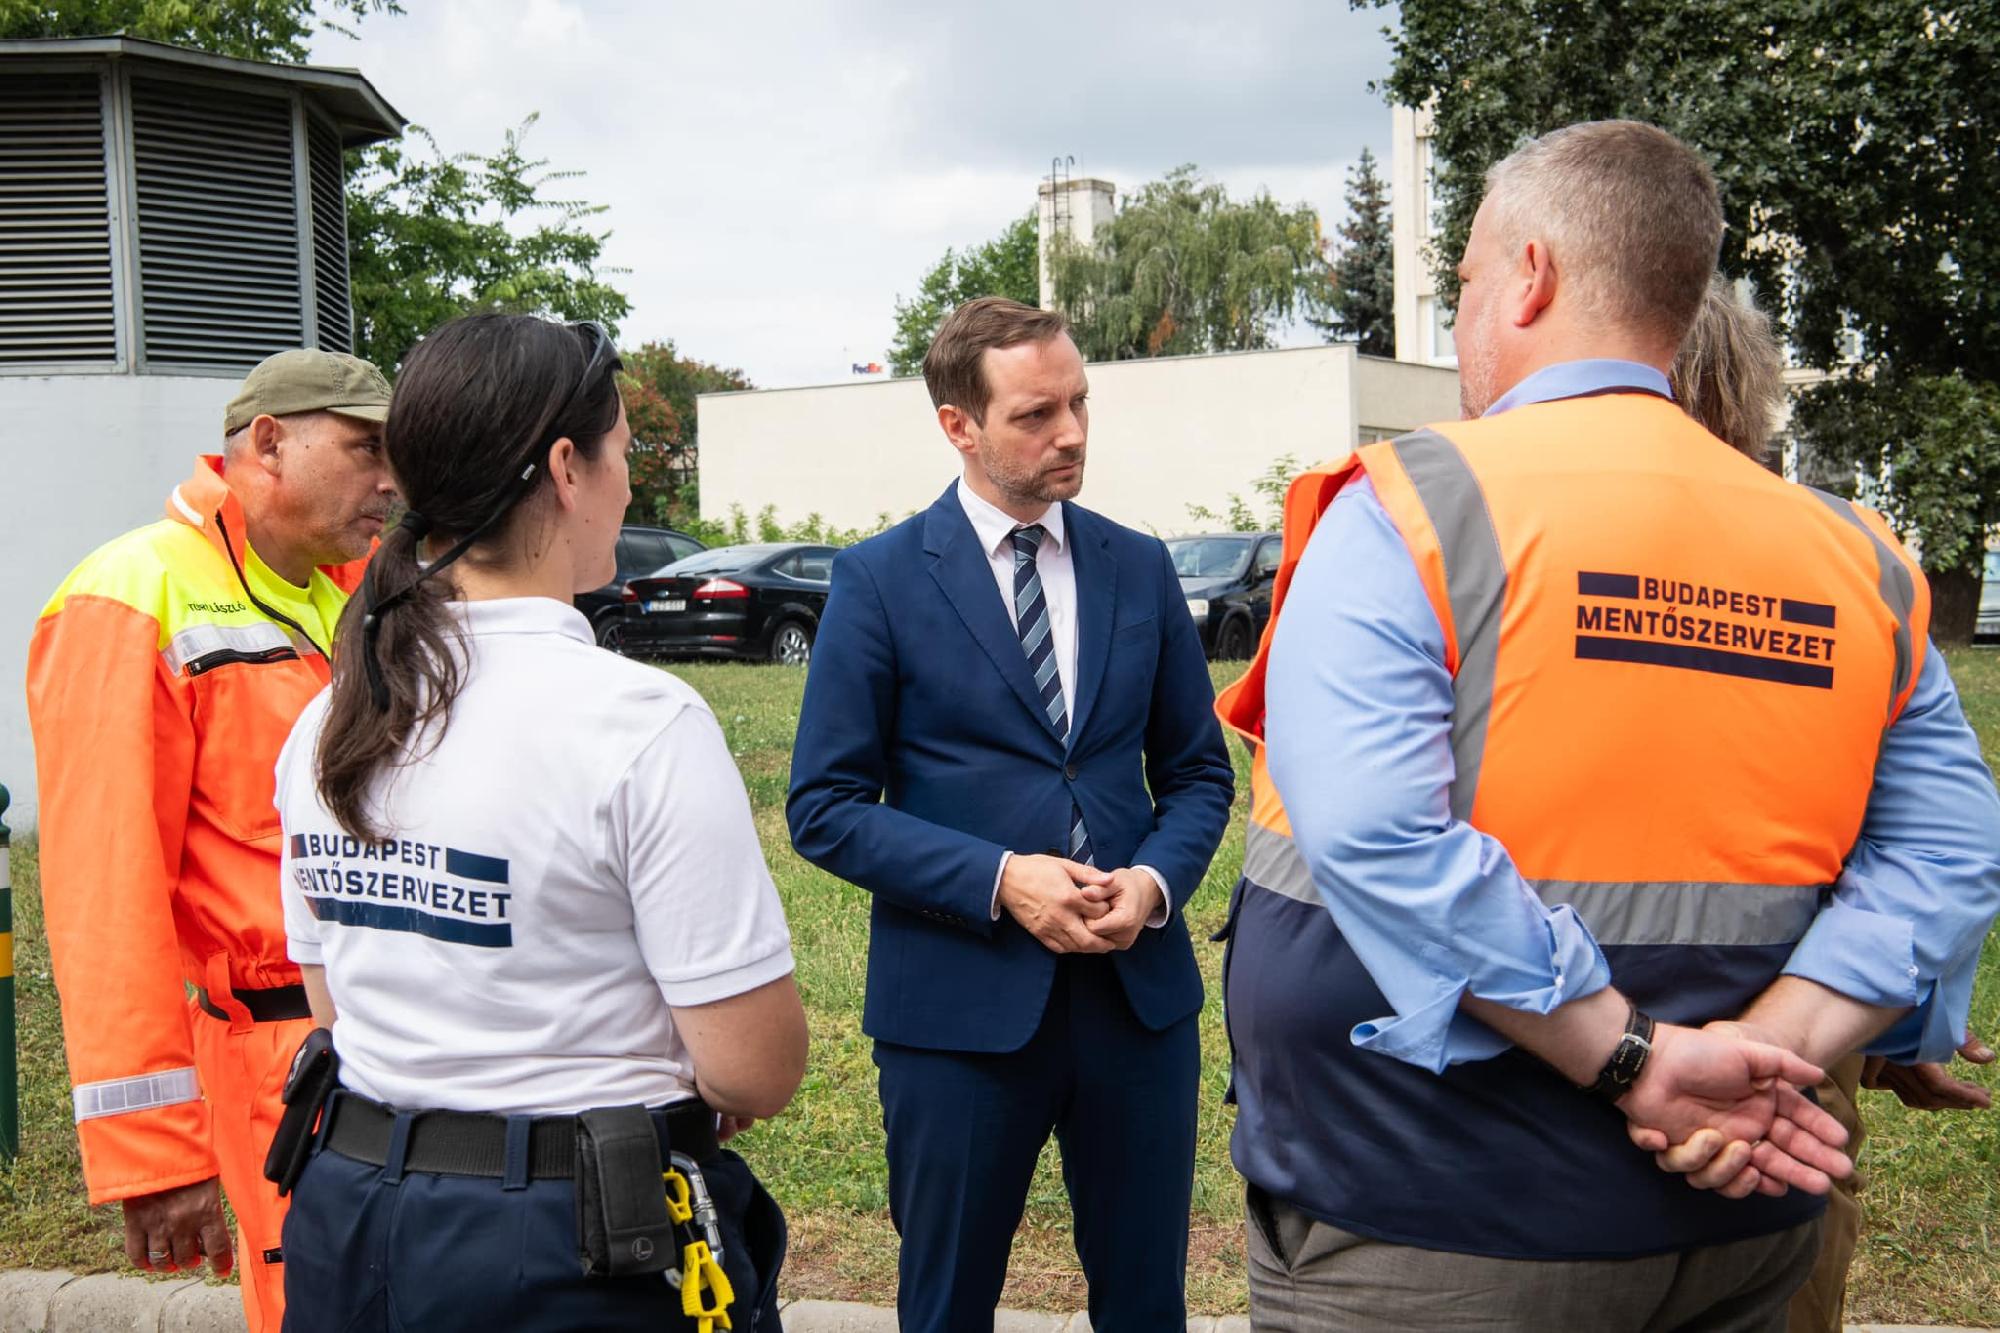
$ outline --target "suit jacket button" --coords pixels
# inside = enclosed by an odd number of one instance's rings
[[[1066,779],[1070,781],[1075,781],[1078,776],[1078,771],[1076,766],[1072,763],[1065,766],[1063,772]]]

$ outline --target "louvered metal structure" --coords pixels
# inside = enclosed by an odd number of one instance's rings
[[[0,41],[0,375],[99,372],[187,375],[236,374],[273,352],[304,345],[351,351],[354,334],[346,245],[343,152],[400,133],[403,122],[359,73],[234,60],[126,38]]]
[[[116,355],[112,238],[105,169],[105,133],[100,78],[88,73],[25,76],[0,83],[0,367],[19,364],[86,365],[113,361]]]

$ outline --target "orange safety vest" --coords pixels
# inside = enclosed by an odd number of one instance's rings
[[[1287,496],[1283,553],[1264,642],[1246,674],[1218,697],[1218,715],[1253,744],[1251,836],[1244,873],[1268,886],[1306,874],[1263,758],[1263,688],[1270,643],[1297,563],[1320,515],[1351,478],[1364,474],[1408,547],[1441,628],[1454,687],[1452,813],[1495,837],[1548,901],[1568,901],[1615,939],[1648,932],[1647,918],[1697,912],[1725,939],[1740,913],[1780,916],[1801,935],[1860,830],[1881,733],[1907,703],[1925,652],[1929,602],[1923,574],[1877,513],[1775,477],[1723,446],[1668,400],[1630,393],[1544,403],[1371,445],[1297,478]],[[1732,886],[1701,894],[1649,892],[1643,885]]]
[[[1318,894],[1265,761],[1264,677],[1279,618],[1316,612],[1289,599],[1291,580],[1316,524],[1342,488],[1364,475],[1409,551],[1439,626],[1453,684],[1451,813],[1496,840],[1545,903],[1570,905],[1603,949],[1615,985],[1662,1020],[1695,1024],[1735,1014],[1779,974],[1859,835],[1882,735],[1910,697],[1926,645],[1928,594],[1920,572],[1875,513],[1774,477],[1706,433],[1670,401],[1635,390],[1535,404],[1374,444],[1298,478],[1289,492],[1271,623],[1248,673],[1219,696],[1218,714],[1252,746],[1252,805],[1241,879],[1231,904],[1223,979],[1239,1109],[1232,1156],[1251,1184],[1339,1227],[1431,1248],[1518,1258],[1622,1258],[1772,1231],[1806,1220],[1819,1206],[1809,1196],[1733,1201],[1689,1189],[1629,1146],[1620,1116],[1519,1051],[1433,1071],[1354,1046],[1353,1027],[1391,1012]]]
[[[90,1201],[100,1203],[204,1180],[217,1174],[209,1113],[196,1075],[186,985],[202,987],[227,1010],[234,991],[297,984],[301,974],[288,957],[279,893],[279,820],[273,804],[274,764],[298,714],[331,678],[325,648],[258,611],[238,571],[245,559],[245,517],[211,456],[171,496],[165,520],[123,535],[90,555],[65,580],[43,611],[31,643],[27,689],[40,789],[40,862],[44,904]],[[321,569],[344,601],[365,565]]]

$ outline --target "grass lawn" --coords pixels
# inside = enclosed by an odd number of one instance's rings
[[[860,1033],[868,896],[806,865],[790,850],[782,810],[803,671],[776,667],[699,666],[674,668],[708,698],[722,723],[750,791],[767,854],[789,914],[814,1039],[808,1076],[790,1112],[739,1141],[792,1219],[793,1249],[785,1285],[791,1295],[887,1302],[893,1298],[896,1249],[886,1210],[886,1179],[869,1044]],[[1887,1093],[1864,1098],[1869,1126],[1863,1156],[1867,1225],[1851,1283],[1850,1320],[2000,1324],[2000,1117],[1908,1112]],[[116,1209],[90,1210],[83,1201],[55,999],[44,944],[33,846],[26,841],[13,851],[21,1028],[23,1157],[0,1181],[0,1268],[23,1266],[102,1271],[122,1265]],[[1238,748],[1239,811],[1203,887],[1186,908],[1210,991],[1202,1019],[1204,1058],[1189,1297],[1196,1312],[1239,1312],[1245,1306],[1239,1184],[1228,1161],[1229,1114],[1221,1103],[1227,1061],[1217,981],[1222,946],[1209,944],[1240,864],[1246,775]],[[1069,1239],[1067,1208],[1052,1147],[1034,1183],[1004,1300],[1022,1307],[1081,1309],[1085,1293]],[[1952,666],[1990,765],[2000,766],[2000,651],[1954,653]],[[1974,1010],[1974,1028],[1991,1039],[2000,1032],[2000,947],[1988,947]],[[1239,668],[1217,667],[1218,686]],[[1990,1069],[1975,1076],[2000,1086]]]

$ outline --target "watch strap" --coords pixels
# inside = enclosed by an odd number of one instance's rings
[[[1656,1022],[1633,1005],[1629,1011],[1624,1033],[1595,1080],[1586,1090],[1608,1101],[1615,1102],[1629,1091],[1640,1075],[1650,1055]]]

